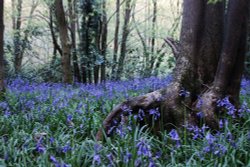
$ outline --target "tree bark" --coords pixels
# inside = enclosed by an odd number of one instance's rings
[[[106,60],[107,44],[108,27],[108,26],[106,10],[106,2],[105,0],[101,3],[103,3],[102,10],[103,10],[102,13],[102,24],[101,28],[102,26],[101,37],[101,54],[103,57],[103,61],[101,65],[101,82],[105,82],[106,80]]]
[[[0,2],[0,101],[4,99],[5,90],[4,77],[5,70],[4,65],[4,0],[3,0],[1,1]]]
[[[153,0],[153,11],[152,26],[152,32],[151,47],[151,57],[149,69],[150,69],[150,74],[152,74],[154,65],[155,63],[156,57],[155,52],[156,38],[156,34],[157,14],[158,13],[157,10],[158,12],[157,7],[157,0]]]
[[[72,44],[71,49],[73,64],[74,73],[74,77],[75,81],[80,82],[81,82],[80,69],[79,69],[77,53],[76,42],[76,13],[75,15],[76,7],[76,0],[68,0],[69,11],[70,27],[71,32],[70,30]]]
[[[62,47],[63,55],[61,61],[62,61],[63,77],[63,81],[66,83],[72,83],[73,79],[72,76],[70,60],[70,44],[71,46],[68,36],[67,23],[65,18],[65,14],[62,0],[55,0],[55,13],[56,19],[58,23],[59,33]]]
[[[125,9],[124,23],[123,27],[121,43],[120,55],[118,63],[117,71],[116,76],[116,80],[119,80],[121,77],[123,71],[125,58],[127,53],[127,39],[130,31],[129,28],[129,24],[131,16],[131,12],[132,8],[131,4],[131,0],[126,0]]]
[[[117,63],[117,58],[119,46],[118,41],[119,43],[118,39],[119,41],[119,36],[120,20],[120,0],[116,0],[116,22],[115,27],[114,42],[113,56],[112,69],[112,79],[115,79],[116,72],[115,71]]]
[[[14,7],[13,11],[15,11],[16,15],[17,16],[13,16],[13,23],[14,37],[13,41],[14,45],[14,64],[15,72],[16,74],[20,72],[21,71],[22,59],[22,54],[20,54],[21,50],[21,28],[22,20],[21,22],[22,5],[22,0],[18,0],[17,4],[12,5],[12,7]],[[13,0],[12,3],[15,3],[15,1]]]
[[[53,65],[55,60],[56,60],[57,54],[58,51],[61,57],[63,56],[62,50],[59,44],[58,45],[57,37],[54,26],[53,14],[55,13],[53,9],[54,7],[53,3],[50,7],[49,5],[49,26],[51,34],[52,41],[53,45],[53,56],[51,64]]]

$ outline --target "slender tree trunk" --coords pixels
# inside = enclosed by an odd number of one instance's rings
[[[123,28],[121,44],[120,55],[118,63],[117,73],[116,76],[116,80],[119,80],[121,77],[123,70],[124,66],[124,62],[127,52],[127,40],[130,30],[129,31],[129,26],[131,15],[132,6],[131,4],[131,0],[126,0],[125,9],[124,23]]]
[[[4,64],[4,0],[0,1],[0,100],[4,99],[5,88],[4,81],[4,75],[5,71]]]
[[[22,5],[22,0],[17,0],[17,4],[11,5],[15,8],[12,10],[16,12],[13,15],[16,13],[16,16],[13,16],[13,21],[14,39],[14,58],[14,64],[15,72],[16,74],[20,72],[21,71],[22,59],[20,52],[21,50],[21,26],[22,20],[21,22]],[[13,0],[12,3],[15,3],[15,1]],[[15,20],[15,24],[14,22]]]
[[[52,41],[53,45],[53,56],[51,64],[53,65],[55,60],[56,60],[57,54],[58,51],[62,58],[63,55],[62,50],[59,44],[58,43],[56,33],[54,29],[54,27],[53,22],[54,24],[53,16],[54,12],[53,7],[54,9],[53,5],[54,7],[53,3],[50,7],[49,5],[49,26],[51,34]]]
[[[103,1],[102,11],[103,9],[102,16],[102,23],[101,40],[101,54],[103,57],[103,61],[101,65],[101,82],[105,82],[106,80],[106,59],[107,43],[108,28],[106,9],[106,0]]]
[[[155,52],[156,34],[157,14],[157,0],[153,0],[153,11],[152,26],[152,32],[151,47],[151,57],[149,69],[150,69],[150,74],[152,74],[154,65],[155,63],[156,57]]]
[[[71,48],[72,52],[71,50],[73,60],[74,76],[74,77],[77,82],[81,82],[80,69],[79,69],[77,53],[76,44],[76,12],[75,14],[76,8],[76,0],[68,0],[69,8],[70,27],[71,32],[71,36],[72,44]]]
[[[120,0],[116,0],[116,22],[115,27],[114,42],[113,56],[112,69],[112,79],[115,79],[116,71],[115,73],[117,62],[117,58],[119,46],[119,37],[120,21]]]
[[[84,17],[81,23],[81,26],[80,41],[81,58],[81,63],[82,81],[83,83],[87,83],[87,59],[86,50],[87,42],[86,35],[87,37],[86,32],[86,20]]]
[[[60,38],[62,47],[63,55],[61,60],[62,62],[63,75],[63,79],[65,83],[72,83],[73,79],[72,76],[70,60],[70,42],[68,36],[67,23],[65,18],[65,14],[62,0],[55,0],[55,13],[58,24]]]
[[[15,72],[18,73],[21,71],[23,57],[24,53],[27,48],[28,44],[28,39],[30,35],[31,27],[31,20],[37,6],[38,6],[38,2],[36,1],[32,1],[32,4],[30,12],[28,21],[27,26],[24,31],[24,35],[22,37],[21,32],[21,28],[22,20],[21,22],[22,5],[23,1],[22,0],[18,0],[17,6],[16,6],[16,10],[17,16],[12,16],[13,27],[14,31],[14,55],[15,57],[14,62]],[[16,1],[12,0],[12,7],[14,7],[15,8],[15,2]],[[14,9],[11,10],[15,11],[15,9]],[[14,23],[15,22],[17,23]]]

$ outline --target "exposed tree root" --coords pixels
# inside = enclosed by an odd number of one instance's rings
[[[96,135],[96,139],[99,140],[101,140],[103,136],[103,131],[104,129],[104,133],[108,134],[112,133],[110,128],[111,128],[114,121],[115,121],[118,123],[120,123],[121,119],[121,115],[127,116],[130,112],[133,114],[137,114],[140,108],[141,109],[145,111],[152,108],[156,108],[159,107],[162,101],[162,90],[158,90],[144,95],[132,98],[116,106],[112,111],[106,118],[103,122],[103,124],[102,129],[101,127]]]
[[[184,97],[180,96],[180,84],[173,82],[167,88],[158,90],[144,95],[132,98],[116,106],[106,118],[103,122],[102,126],[99,130],[96,135],[96,140],[100,141],[103,137],[103,132],[108,136],[110,136],[115,127],[121,122],[122,116],[127,116],[130,114],[136,115],[141,108],[145,113],[146,117],[150,116],[149,110],[159,108],[161,112],[163,119],[159,118],[155,124],[159,125],[153,128],[154,131],[160,131],[160,126],[165,129],[170,130],[173,126],[179,127],[185,124],[191,124],[193,125],[199,122],[197,115],[196,117],[197,110],[191,108],[192,104],[190,97]],[[217,99],[215,95],[210,92],[205,92],[202,97],[203,100],[202,107],[206,124],[212,129],[218,129],[218,120],[215,114],[216,101]],[[149,125],[153,123],[145,122]],[[159,121],[163,120],[163,122]],[[116,123],[114,126],[114,122]]]

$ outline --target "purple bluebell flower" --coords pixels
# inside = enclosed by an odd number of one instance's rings
[[[179,136],[176,130],[174,129],[172,129],[169,133],[170,136],[172,140],[177,140],[175,141],[180,140]]]
[[[198,101],[196,105],[196,108],[200,109],[202,107],[203,101],[201,97],[199,95],[198,97]]]
[[[201,110],[200,112],[196,113],[197,117],[201,119],[204,118],[204,114]]]
[[[157,109],[151,109],[149,110],[149,114],[153,116],[154,120],[157,120],[160,116],[159,108],[155,108]]]
[[[172,129],[169,134],[170,138],[176,142],[176,146],[178,149],[181,145],[179,136],[176,130],[174,129]]]
[[[49,137],[51,138],[49,140],[51,144],[53,144],[55,140],[53,137]]]
[[[220,119],[219,122],[219,128],[223,128],[224,127],[224,123],[222,119]]]
[[[125,156],[124,157],[124,161],[126,164],[131,160],[132,156],[132,155],[127,149]]]
[[[107,157],[109,161],[110,164],[114,163],[113,162],[113,157],[112,153],[111,153],[107,155]]]
[[[231,116],[233,117],[231,118],[235,118],[237,116],[235,115],[237,110],[236,110],[235,106],[231,103],[228,96],[223,99],[217,101],[217,106],[220,107],[225,107],[223,108],[227,109],[227,114]]]
[[[144,118],[145,116],[145,115],[144,111],[141,109],[139,109],[138,113],[138,117],[141,122]]]
[[[66,145],[62,147],[62,152],[65,153],[66,153],[72,150],[72,149],[68,143]]]
[[[58,160],[53,156],[51,154],[50,159],[52,162],[52,163],[57,164],[59,164]]]
[[[136,159],[134,163],[134,166],[137,167],[141,167],[142,163],[141,158],[137,159]]]
[[[150,159],[150,161],[148,167],[156,167],[156,165],[154,161],[152,160],[154,159]]]
[[[36,145],[36,151],[40,153],[44,153],[46,150],[46,149],[39,140]]]
[[[130,107],[126,105],[123,105],[121,108],[123,112],[129,115],[133,114],[131,113],[132,111]]]
[[[96,164],[96,162],[98,166],[99,165],[101,164],[101,158],[99,154],[95,154],[93,158],[93,164]]]
[[[216,140],[216,139],[209,131],[206,136],[205,137],[205,138],[209,144],[213,144]]]
[[[146,139],[140,139],[136,146],[137,148],[137,154],[140,155],[148,157],[152,157],[152,155],[151,151],[150,146],[145,140]]]
[[[157,159],[161,157],[162,156],[162,152],[161,151],[157,151],[159,152],[156,152],[155,157]]]

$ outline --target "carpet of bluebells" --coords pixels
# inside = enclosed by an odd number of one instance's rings
[[[0,166],[37,166],[46,167],[55,166],[55,167],[106,166],[112,167],[121,166],[135,167],[178,166],[250,166],[250,112],[249,108],[250,100],[250,81],[246,80],[242,80],[241,100],[242,104],[240,109],[236,109],[229,101],[227,97],[218,101],[217,105],[220,107],[221,116],[220,123],[220,130],[217,132],[212,132],[204,125],[197,126],[185,125],[181,128],[172,130],[168,132],[164,131],[159,135],[152,135],[146,126],[140,128],[136,123],[138,119],[143,119],[145,114],[141,109],[137,115],[130,115],[127,122],[122,122],[116,129],[113,138],[108,138],[103,142],[97,142],[94,137],[103,120],[114,106],[130,97],[140,95],[166,86],[171,81],[170,77],[164,78],[157,78],[153,77],[144,79],[135,79],[130,81],[112,82],[95,86],[79,84],[69,85],[54,83],[37,83],[19,79],[8,81],[5,101],[0,102]],[[158,119],[160,115],[158,109],[149,111],[153,115],[154,121]]]

